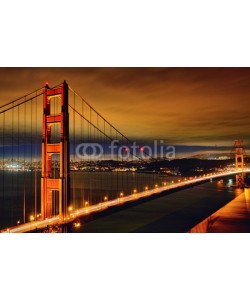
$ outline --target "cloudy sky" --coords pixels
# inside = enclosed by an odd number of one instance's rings
[[[50,86],[56,85],[65,79],[69,84],[74,89],[108,120],[127,136],[134,139],[150,140],[163,139],[167,144],[182,145],[231,146],[235,139],[243,139],[246,144],[250,145],[249,119],[250,115],[250,68],[244,68],[0,68],[0,105],[21,96],[42,86],[47,80]]]

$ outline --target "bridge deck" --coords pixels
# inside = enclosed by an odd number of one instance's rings
[[[71,222],[75,219],[90,213],[105,210],[107,207],[119,205],[126,202],[133,201],[140,199],[144,197],[148,197],[168,190],[177,189],[181,187],[185,187],[212,179],[218,178],[239,173],[240,172],[224,172],[213,175],[207,176],[178,183],[167,186],[160,187],[150,190],[138,193],[120,198],[108,201],[95,205],[90,206],[86,208],[79,209],[76,211],[71,212],[70,217],[64,223]],[[44,220],[31,222],[23,224],[10,228],[0,231],[2,232],[11,233],[28,232],[40,228],[44,228],[49,225],[54,225],[60,223],[59,216],[54,216],[53,218]],[[246,171],[249,172],[249,170]]]

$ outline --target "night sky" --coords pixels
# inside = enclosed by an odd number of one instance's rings
[[[0,68],[0,104],[6,103],[44,85],[47,80],[50,86],[56,85],[65,79],[69,84],[73,88],[107,119],[127,136],[134,139],[148,140],[163,139],[167,144],[181,145],[232,146],[235,139],[243,139],[246,145],[250,145],[250,135],[249,131],[250,119],[250,68]]]

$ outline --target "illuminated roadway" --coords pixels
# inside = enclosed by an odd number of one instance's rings
[[[134,201],[144,197],[148,197],[166,191],[183,187],[194,184],[200,182],[235,174],[241,173],[241,171],[228,171],[224,172],[205,176],[167,185],[166,185],[149,190],[147,190],[122,197],[113,200],[105,201],[105,202],[72,211],[69,213],[69,217],[65,220],[61,220],[58,215],[48,219],[43,220],[39,220],[18,225],[17,226],[1,230],[0,232],[11,233],[19,233],[28,232],[48,226],[71,222],[80,217],[91,213],[101,211],[106,209],[109,207],[123,204],[130,201]],[[250,168],[244,171],[249,173]]]

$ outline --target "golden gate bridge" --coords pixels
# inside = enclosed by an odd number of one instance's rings
[[[133,201],[172,189],[189,186],[193,184],[230,174],[242,174],[243,160],[240,147],[237,143],[237,161],[236,170],[232,172],[214,173],[206,174],[199,178],[191,178],[181,181],[168,183],[163,179],[140,172],[128,177],[128,172],[117,172],[126,169],[134,170],[151,158],[149,154],[140,146],[137,152],[131,152],[130,148],[133,142],[123,134],[97,111],[92,106],[64,81],[64,82],[54,87],[45,86],[0,107],[0,139],[2,145],[0,155],[0,173],[2,185],[1,196],[1,210],[4,210],[4,218],[2,226],[2,232],[27,232],[48,226],[57,225],[61,226],[63,232],[67,232],[67,223],[77,222],[80,217],[90,213],[104,210],[115,205],[120,205],[129,201]],[[110,171],[113,176],[100,176],[100,170],[103,174]],[[115,153],[110,151],[109,142],[114,144]],[[95,162],[97,157],[101,157],[98,166]],[[83,147],[84,153],[80,153],[79,146]],[[93,155],[93,150],[100,150]],[[242,167],[239,161],[239,156],[242,161]]]

